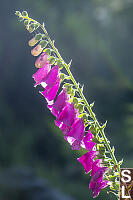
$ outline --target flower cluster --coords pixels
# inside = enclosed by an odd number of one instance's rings
[[[89,187],[92,191],[93,197],[97,196],[102,188],[108,187],[108,180],[103,180],[103,176],[105,172],[108,168],[101,165],[102,160],[95,158],[100,154],[96,149],[96,143],[92,141],[93,135],[89,129],[85,136],[85,125],[83,117],[80,118],[78,109],[75,108],[74,102],[71,102],[70,96],[67,92],[66,88],[63,88],[61,92],[57,95],[59,88],[61,80],[60,79],[60,70],[57,64],[52,67],[52,66],[49,62],[47,53],[43,52],[36,60],[35,65],[38,69],[37,71],[33,76],[35,82],[35,86],[40,85],[45,89],[41,93],[45,98],[47,102],[47,106],[53,115],[56,117],[55,124],[61,129],[64,136],[64,139],[70,143],[72,150],[79,150],[83,147],[87,152],[79,158],[77,160],[84,166],[85,173],[89,173],[91,170],[91,177],[92,175],[91,181]],[[31,52],[37,51],[36,46]],[[57,97],[55,101],[56,95]],[[38,54],[38,52],[35,53]]]

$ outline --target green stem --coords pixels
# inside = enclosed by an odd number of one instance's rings
[[[105,135],[103,128],[101,127],[97,119],[96,118],[96,117],[92,110],[90,105],[88,103],[83,93],[79,87],[79,86],[76,81],[71,72],[68,64],[66,64],[62,57],[58,51],[58,50],[54,45],[54,43],[48,35],[47,31],[44,26],[45,25],[43,25],[32,19],[28,17],[24,17],[24,18],[34,22],[38,24],[42,29],[46,35],[48,40],[48,41],[56,54],[57,54],[58,57],[62,62],[72,81],[84,102],[84,103],[90,114],[90,116],[94,121],[98,128],[104,140],[104,142],[109,152],[111,157],[114,164],[117,165],[117,169],[119,173],[119,168],[118,163],[114,154],[112,151],[107,138]]]

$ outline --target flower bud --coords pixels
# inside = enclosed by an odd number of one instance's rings
[[[41,40],[40,43],[41,47],[44,48],[47,46],[48,42],[49,41],[43,40]]]
[[[47,52],[46,54],[45,52],[41,54],[37,59],[35,63],[35,65],[37,68],[41,68],[47,63],[47,59],[48,57]]]
[[[28,43],[30,47],[31,46],[35,46],[35,44],[39,41],[35,39],[35,38],[34,36],[31,40],[30,39]]]
[[[28,17],[28,13],[25,11],[23,11],[22,14],[24,17]]]
[[[39,43],[36,47],[31,50],[31,54],[34,56],[38,56],[42,51],[43,49]]]
[[[57,65],[58,65],[61,70],[64,66],[60,60],[57,60]]]
[[[49,60],[50,64],[53,65],[55,63],[56,59],[55,57],[51,56],[50,56],[48,60]]]
[[[31,23],[29,26],[29,30],[28,30],[31,34],[35,29],[35,23]]]
[[[82,113],[84,109],[84,106],[82,104],[78,104],[77,109],[78,107],[79,113]]]
[[[18,11],[17,11],[14,13],[18,16],[21,16],[21,13]]]
[[[25,20],[24,23],[25,26],[29,25],[30,21],[29,20]]]
[[[74,104],[78,104],[78,100],[75,96],[73,99]]]
[[[36,34],[35,36],[35,40],[40,41],[42,38],[42,34],[38,33],[40,34]]]

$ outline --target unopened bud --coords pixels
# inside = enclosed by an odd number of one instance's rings
[[[35,48],[31,50],[31,54],[34,56],[38,56],[42,51],[43,49],[39,43]]]
[[[44,48],[47,46],[48,42],[49,41],[43,40],[41,40],[40,43],[41,47]]]
[[[28,13],[25,11],[23,11],[22,14],[23,16],[28,17]]]
[[[53,65],[55,63],[56,59],[55,57],[51,56],[50,55],[49,60],[50,64]]]
[[[21,16],[21,13],[18,11],[17,11],[14,13],[18,16]]]
[[[36,43],[37,45],[38,40],[34,39],[36,38],[34,37],[28,42],[29,46],[35,46]]]
[[[29,30],[28,30],[31,34],[35,29],[35,24],[33,23],[29,25]]]
[[[47,63],[47,59],[48,57],[47,52],[46,54],[45,52],[41,54],[37,59],[35,63],[35,65],[37,68],[41,68]]]
[[[84,106],[82,104],[78,104],[78,107],[79,113],[82,113],[84,109]]]

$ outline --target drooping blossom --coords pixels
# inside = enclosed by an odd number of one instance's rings
[[[67,134],[71,131],[72,127],[69,125],[67,125],[61,122],[59,122],[56,120],[55,119],[55,123],[59,128],[60,126],[60,128],[62,131],[65,137],[66,135],[67,137]],[[58,126],[57,124],[58,122]]]
[[[76,116],[76,112],[74,107],[74,103],[70,103],[68,102],[65,107],[59,115],[56,120],[59,122],[60,122],[66,125],[71,127],[74,121]]]
[[[109,182],[108,180],[103,180],[104,173],[109,169],[107,167],[103,167],[101,168],[92,176],[89,187],[92,191],[93,197],[96,198],[100,192],[101,190],[102,189],[108,186]]]
[[[58,78],[55,84],[56,85],[54,85],[51,87],[47,85],[48,86],[46,86],[44,91],[40,92],[48,101],[50,101],[54,100],[56,96],[59,89],[60,83],[60,79]]]
[[[98,154],[98,152],[96,151],[90,151],[86,153],[79,158],[77,159],[83,166],[86,173],[89,173],[92,169],[94,161],[93,160]]]
[[[49,63],[48,60],[48,54],[45,52],[41,54],[37,59],[35,63],[35,65],[37,68],[41,68],[45,66],[45,65]]]
[[[51,69],[47,75],[43,80],[44,83],[45,81],[46,85],[45,90],[41,92],[42,95],[49,101],[50,101],[54,100],[57,94],[60,84],[59,72],[59,68],[57,65],[55,66]]]
[[[82,147],[89,151],[92,150],[93,150],[94,147],[96,143],[94,142],[92,142],[93,136],[93,135],[89,129],[86,135],[83,139],[82,141],[83,143]]]
[[[50,71],[46,77],[44,81],[49,87],[53,87],[53,85],[55,85],[59,80],[59,68],[57,65],[53,67]]]
[[[101,159],[99,159],[95,160],[95,162],[93,164],[91,175],[92,177],[101,167]]]
[[[81,148],[81,141],[79,141],[72,137],[66,136],[64,138],[71,146],[72,150],[80,150]],[[70,130],[69,129],[69,131],[70,131]]]
[[[50,101],[54,99],[58,91],[60,85],[59,70],[58,66],[54,66],[51,70],[51,66],[50,64],[46,64],[45,66],[39,69],[38,70],[33,76],[34,79],[36,83],[35,82],[35,86],[40,85],[38,84],[44,85],[43,83],[45,83],[45,89],[41,94],[47,99]]]
[[[51,111],[53,115],[57,117],[61,111],[62,111],[66,104],[69,100],[69,95],[67,93],[65,87],[60,93],[57,98],[55,102],[51,105],[48,105],[48,107]]]
[[[35,82],[36,82],[34,86],[36,86],[40,84],[45,81],[46,78],[51,69],[51,65],[50,64],[46,64],[46,65],[39,69],[38,69],[36,73],[34,73],[32,77],[33,77]]]
[[[31,50],[31,54],[34,56],[38,56],[42,51],[43,49],[39,43],[38,45]]]
[[[74,107],[74,103],[71,103],[67,102],[63,110],[60,112],[55,121],[55,123],[62,131],[64,135],[64,136],[68,136],[67,135],[70,131],[72,129],[72,125],[75,119],[76,119],[77,111]]]
[[[81,146],[81,142],[85,133],[85,127],[84,122],[82,118],[78,119],[76,119],[72,125],[72,129],[71,130],[67,135],[65,138],[69,143],[71,143],[73,151],[74,150],[80,150]]]

